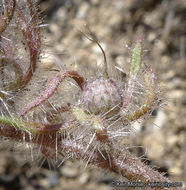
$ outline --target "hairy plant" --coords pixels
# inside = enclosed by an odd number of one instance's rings
[[[144,64],[142,60],[142,45],[143,41],[141,36],[139,36],[132,51],[130,66],[130,71],[127,75],[126,81],[109,76],[106,56],[104,51],[96,37],[88,27],[88,35],[80,31],[84,36],[99,46],[104,58],[104,71],[101,76],[95,76],[94,78],[86,79],[77,71],[65,70],[56,70],[53,76],[46,83],[38,95],[32,96],[33,101],[29,99],[22,105],[18,106],[18,97],[24,98],[25,94],[34,90],[34,85],[32,85],[39,62],[39,57],[42,45],[40,21],[36,5],[37,1],[33,0],[20,1],[18,0],[5,0],[0,3],[0,69],[0,135],[15,141],[23,143],[23,145],[30,144],[38,149],[42,154],[44,158],[51,158],[60,156],[64,159],[71,158],[84,161],[89,164],[108,170],[126,178],[131,181],[136,182],[144,182],[146,189],[166,189],[166,187],[151,187],[146,184],[153,182],[160,182],[171,183],[171,181],[158,172],[154,170],[129,152],[124,144],[123,139],[131,134],[131,127],[132,123],[148,117],[154,109],[158,107],[160,90],[156,77],[151,67]],[[64,91],[64,96],[69,96],[69,102],[61,101],[62,97],[56,92],[59,87],[67,78],[73,80],[79,89],[78,93],[72,90],[70,93]],[[181,189],[177,187],[174,189]]]

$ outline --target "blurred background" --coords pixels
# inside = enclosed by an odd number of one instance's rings
[[[163,97],[162,107],[153,112],[153,116],[149,120],[134,126],[135,132],[130,137],[126,146],[138,157],[143,157],[146,163],[151,165],[174,181],[181,182],[186,186],[186,0],[100,0],[40,0],[40,9],[44,24],[48,24],[43,35],[45,43],[43,50],[45,58],[41,58],[41,62],[45,67],[49,68],[58,62],[63,64],[72,69],[77,64],[76,70],[81,72],[88,68],[90,75],[94,75],[96,64],[103,62],[102,54],[97,46],[84,38],[76,29],[84,30],[86,23],[96,35],[104,49],[109,63],[117,67],[121,67],[127,70],[130,60],[131,53],[130,49],[133,45],[139,34],[142,34],[144,39],[144,46],[143,59],[146,64],[151,64],[156,73],[162,87]],[[34,165],[31,161],[29,152],[20,153],[21,146],[16,144],[17,149],[7,147],[7,140],[5,143],[1,142],[0,147],[0,190],[95,190],[108,190],[113,189],[109,186],[109,182],[120,179],[113,175],[93,167],[85,167],[76,161],[66,161],[59,167],[49,169],[48,163],[46,162],[40,167]]]

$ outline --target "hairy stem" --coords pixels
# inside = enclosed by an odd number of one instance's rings
[[[165,182],[170,183],[171,181],[158,172],[153,170],[152,168],[142,162],[128,151],[126,149],[122,149],[122,154],[110,155],[108,159],[108,153],[102,151],[101,155],[99,151],[94,153],[90,160],[91,151],[92,151],[90,147],[87,151],[86,149],[86,145],[75,142],[70,141],[63,139],[60,135],[56,136],[56,133],[52,134],[38,134],[36,135],[32,134],[32,138],[30,138],[30,134],[28,132],[24,132],[13,127],[7,124],[0,124],[0,136],[8,137],[16,141],[22,141],[24,136],[25,142],[30,142],[35,143],[44,147],[47,147],[56,150],[56,142],[57,144],[57,151],[63,154],[68,156],[70,154],[74,158],[78,160],[83,160],[87,162],[92,165],[99,166],[100,168],[108,170],[116,174],[121,175],[131,181],[136,182],[142,182],[146,183],[151,182]],[[162,190],[167,189],[164,187],[156,187],[155,190]],[[145,189],[154,189],[147,186]],[[182,189],[177,187],[171,189]]]
[[[23,78],[23,87],[27,85],[31,79],[34,72],[35,72],[37,64],[38,58],[40,52],[41,42],[40,31],[39,22],[36,9],[34,4],[31,0],[28,1],[29,4],[30,14],[32,17],[28,22],[24,15],[24,14],[19,6],[17,4],[16,9],[18,17],[18,24],[27,42],[29,48],[30,56],[30,64],[28,69],[24,75]]]
[[[15,8],[16,2],[16,0],[10,0],[5,9],[3,14],[0,18],[0,35],[2,34],[9,24],[13,16]]]
[[[77,83],[80,87],[82,90],[85,81],[83,77],[78,74],[77,72],[73,71],[62,71],[58,73],[54,76],[54,77],[50,79],[46,85],[45,89],[44,89],[38,97],[36,97],[35,101],[31,102],[30,105],[29,104],[22,113],[21,115],[22,117],[26,114],[32,109],[38,106],[45,101],[51,97],[57,88],[63,80],[67,77],[73,78]]]
[[[27,121],[22,119],[16,118],[18,117],[8,116],[0,115],[0,123],[5,125],[9,125],[14,127],[18,130],[23,130],[23,132],[27,132],[35,134],[52,134],[58,132],[58,131],[63,132],[64,132],[76,126],[77,126],[77,122],[75,120],[64,123],[50,124],[43,123],[39,122]]]
[[[146,71],[145,76],[145,84],[146,96],[147,98],[145,102],[140,109],[136,110],[133,114],[128,114],[130,115],[125,116],[126,119],[130,121],[134,121],[145,115],[147,113],[153,110],[154,107],[157,102],[157,96],[156,91],[157,93],[156,87],[156,83],[154,74],[151,68],[150,70]]]

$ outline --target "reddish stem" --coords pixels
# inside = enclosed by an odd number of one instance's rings
[[[158,172],[154,170],[150,167],[141,162],[140,159],[134,156],[127,150],[123,148],[119,150],[122,150],[114,156],[112,152],[108,155],[103,149],[101,155],[99,151],[92,153],[92,146],[87,151],[86,146],[88,146],[81,143],[73,142],[62,138],[63,135],[57,135],[56,133],[52,134],[33,134],[31,139],[29,133],[18,130],[12,126],[0,124],[0,136],[8,137],[16,141],[23,141],[23,136],[26,143],[31,141],[31,142],[42,146],[43,147],[50,148],[56,151],[56,142],[57,144],[57,151],[65,155],[69,155],[73,158],[79,160],[83,160],[91,164],[110,171],[116,174],[121,175],[126,178],[130,181],[147,183],[150,182],[164,182],[171,183],[171,181]],[[159,190],[163,190],[167,188],[163,187],[155,187],[154,189]],[[143,189],[153,189],[148,186]],[[170,188],[173,189],[182,189],[178,187],[176,188]],[[92,156],[90,159],[90,154]]]
[[[77,72],[73,71],[62,71],[58,73],[54,76],[54,77],[50,79],[46,85],[45,89],[44,89],[38,97],[36,97],[35,101],[30,103],[27,108],[25,108],[21,115],[22,117],[26,114],[32,109],[35,107],[39,106],[42,103],[51,97],[61,82],[67,77],[73,78],[77,83],[80,87],[82,90],[83,88],[84,82],[85,82],[83,77],[78,74]]]
[[[32,18],[31,19],[29,22],[26,19],[21,9],[17,4],[16,9],[19,19],[20,19],[18,22],[22,32],[25,37],[29,48],[30,56],[30,64],[28,69],[24,75],[23,78],[23,87],[27,85],[31,79],[32,76],[36,69],[38,57],[39,56],[41,44],[40,29],[38,25],[39,22],[38,19],[37,13],[34,7],[34,5],[32,1],[28,1],[29,3],[30,14]]]
[[[2,34],[9,24],[13,16],[15,8],[16,2],[16,0],[9,0],[8,4],[7,5],[5,11],[4,9],[4,13],[0,18],[0,35]]]

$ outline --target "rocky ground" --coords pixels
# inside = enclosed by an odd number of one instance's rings
[[[67,0],[43,0],[41,3],[41,10],[45,10],[47,17],[43,19],[49,24],[45,33],[45,46],[43,49],[45,59],[40,59],[44,66],[52,67],[52,64],[66,64],[68,68],[74,67],[77,62],[77,70],[82,71],[86,77],[87,69],[89,75],[94,75],[96,63],[99,65],[103,60],[103,58],[98,47],[81,36],[77,29],[84,30],[86,24],[95,32],[106,53],[108,61],[110,64],[127,69],[130,58],[130,49],[139,34],[143,34],[144,42],[144,53],[143,58],[148,66],[150,63],[156,71],[159,80],[161,84],[164,95],[162,107],[154,112],[153,116],[150,120],[134,126],[136,131],[131,137],[129,143],[132,152],[138,156],[144,156],[152,166],[156,166],[159,171],[164,172],[171,179],[178,182],[183,182],[186,187],[186,95],[186,30],[186,0],[117,0],[113,1],[109,0]],[[101,190],[110,190],[111,188],[108,184],[113,180],[119,179],[115,176],[104,172],[95,168],[85,168],[75,161],[66,161],[59,168],[48,170],[47,161],[39,168],[23,161],[22,154],[16,152],[15,149],[7,148],[7,141],[0,144],[0,190],[92,190],[96,189]]]

